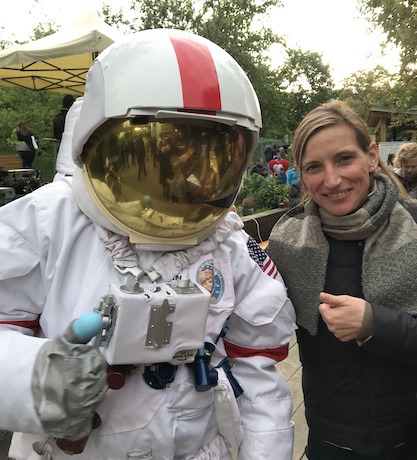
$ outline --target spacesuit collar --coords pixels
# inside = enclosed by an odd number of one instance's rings
[[[202,255],[210,253],[216,249],[233,233],[242,229],[244,225],[239,216],[234,212],[229,212],[224,219],[206,239],[197,245],[183,250],[173,251],[162,255],[158,260],[153,263],[152,269],[161,275],[162,278],[167,282],[180,273],[181,270],[186,268],[191,264],[197,261]]]

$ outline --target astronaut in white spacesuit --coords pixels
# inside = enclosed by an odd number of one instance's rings
[[[291,460],[293,443],[292,402],[289,386],[275,365],[287,356],[289,341],[295,328],[295,313],[277,269],[252,238],[242,230],[242,220],[230,209],[257,143],[261,119],[258,99],[245,73],[229,54],[208,40],[186,32],[165,29],[139,32],[111,45],[94,62],[87,76],[86,89],[72,135],[73,173],[0,208],[0,330],[0,428],[14,432],[9,455],[17,460],[66,459],[72,454],[81,459],[130,459],[187,460],[230,459],[230,449],[237,451],[239,460]],[[167,186],[179,170],[185,178],[183,199],[173,202]],[[153,154],[143,160],[143,138]]]

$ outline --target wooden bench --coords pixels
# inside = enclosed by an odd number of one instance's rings
[[[0,155],[0,165],[4,168],[2,169],[7,170],[22,169],[22,165],[20,157],[16,154],[12,154],[8,155]]]

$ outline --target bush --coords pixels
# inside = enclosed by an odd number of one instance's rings
[[[36,156],[33,163],[33,168],[40,171],[42,181],[48,182],[52,181],[53,177],[54,177],[55,171],[54,157],[46,154],[42,154],[41,156]]]
[[[288,199],[289,188],[289,184],[280,184],[275,176],[267,176],[266,178],[258,174],[252,174],[243,179],[243,183],[237,196],[235,204],[237,209],[237,213],[241,216],[278,208],[282,203],[286,203]]]

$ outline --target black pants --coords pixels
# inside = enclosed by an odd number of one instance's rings
[[[309,460],[412,460],[417,459],[417,451],[415,442],[402,446],[396,448],[384,454],[375,456],[366,456],[357,454],[343,449],[330,446],[324,446],[318,443],[310,437],[305,452]]]
[[[24,152],[19,152],[22,160],[22,168],[25,169],[31,169],[33,168],[32,165],[36,154],[31,151],[22,151]]]

